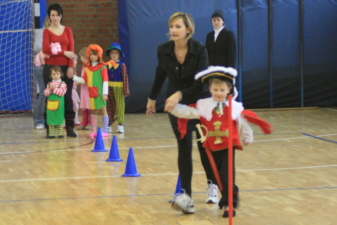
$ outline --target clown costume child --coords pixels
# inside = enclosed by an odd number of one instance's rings
[[[97,130],[97,110],[101,110],[102,114],[102,119],[103,125],[102,132],[102,136],[108,136],[107,129],[108,129],[109,119],[106,109],[106,102],[108,94],[108,78],[106,64],[102,60],[102,55],[103,51],[101,47],[95,44],[90,44],[87,49],[86,54],[88,60],[85,64],[85,71],[82,78],[74,75],[74,81],[81,83],[85,82],[88,86],[89,98],[91,114],[92,133],[88,136],[96,136]]]

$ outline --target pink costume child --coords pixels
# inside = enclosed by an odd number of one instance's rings
[[[77,84],[78,83],[74,82],[72,88],[72,93],[73,109],[75,113],[74,122],[75,127],[76,126],[77,126],[81,123],[78,120],[78,113],[79,105],[80,101],[79,96],[77,92]],[[74,71],[76,71],[77,61],[77,55],[75,55],[74,60]]]
[[[89,97],[88,86],[86,83],[82,83],[80,87],[80,106],[82,114],[82,121],[79,125],[77,129],[82,130],[88,128],[86,129],[91,129],[91,119],[90,106]],[[87,47],[85,47],[80,50],[79,55],[82,62],[83,63],[85,63],[87,60],[86,53]],[[85,73],[85,66],[83,66],[81,72],[82,79]]]
[[[73,105],[73,109],[75,113],[74,123],[76,127],[77,126],[80,124],[80,123],[78,119],[78,112],[80,100],[79,96],[77,92],[77,87],[75,83],[75,81],[72,88],[72,95]]]

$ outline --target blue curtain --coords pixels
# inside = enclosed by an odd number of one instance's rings
[[[167,21],[172,14],[179,11],[189,13],[194,17],[196,25],[196,33],[194,38],[204,43],[207,33],[212,30],[211,15],[215,9],[221,9],[224,13],[227,28],[233,31],[237,39],[237,68],[239,72],[237,79],[239,98],[246,108],[270,108],[320,106],[329,106],[336,105],[337,97],[337,82],[334,82],[334,77],[337,73],[337,28],[337,0],[211,0],[207,1],[193,0],[186,1],[176,0],[165,1],[149,0],[119,0],[119,39],[126,56],[125,61],[128,67],[131,95],[127,102],[126,111],[130,113],[144,112],[148,96],[154,79],[157,62],[156,51],[159,44],[167,41],[168,26]],[[165,84],[157,101],[157,110],[162,110],[166,95],[166,87]]]

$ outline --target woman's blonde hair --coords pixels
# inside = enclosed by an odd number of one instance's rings
[[[79,56],[81,57],[82,56],[87,57],[86,54],[87,47],[83,47],[79,52]]]
[[[193,17],[190,14],[181,12],[175,12],[170,18],[168,22],[169,27],[170,25],[170,24],[178,19],[182,19],[184,24],[190,31],[187,35],[187,39],[191,39],[194,34],[195,30],[195,25]]]

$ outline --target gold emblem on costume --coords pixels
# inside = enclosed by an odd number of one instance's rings
[[[198,124],[196,125],[199,133],[201,136],[201,138],[196,141],[200,141],[203,142],[205,141],[207,137],[215,137],[214,145],[215,144],[221,144],[222,142],[221,137],[228,137],[228,129],[224,131],[221,131],[220,128],[222,123],[221,121],[217,121],[213,123],[214,127],[214,131],[209,131],[206,126]],[[203,133],[202,128],[204,128],[206,132],[206,134]]]

